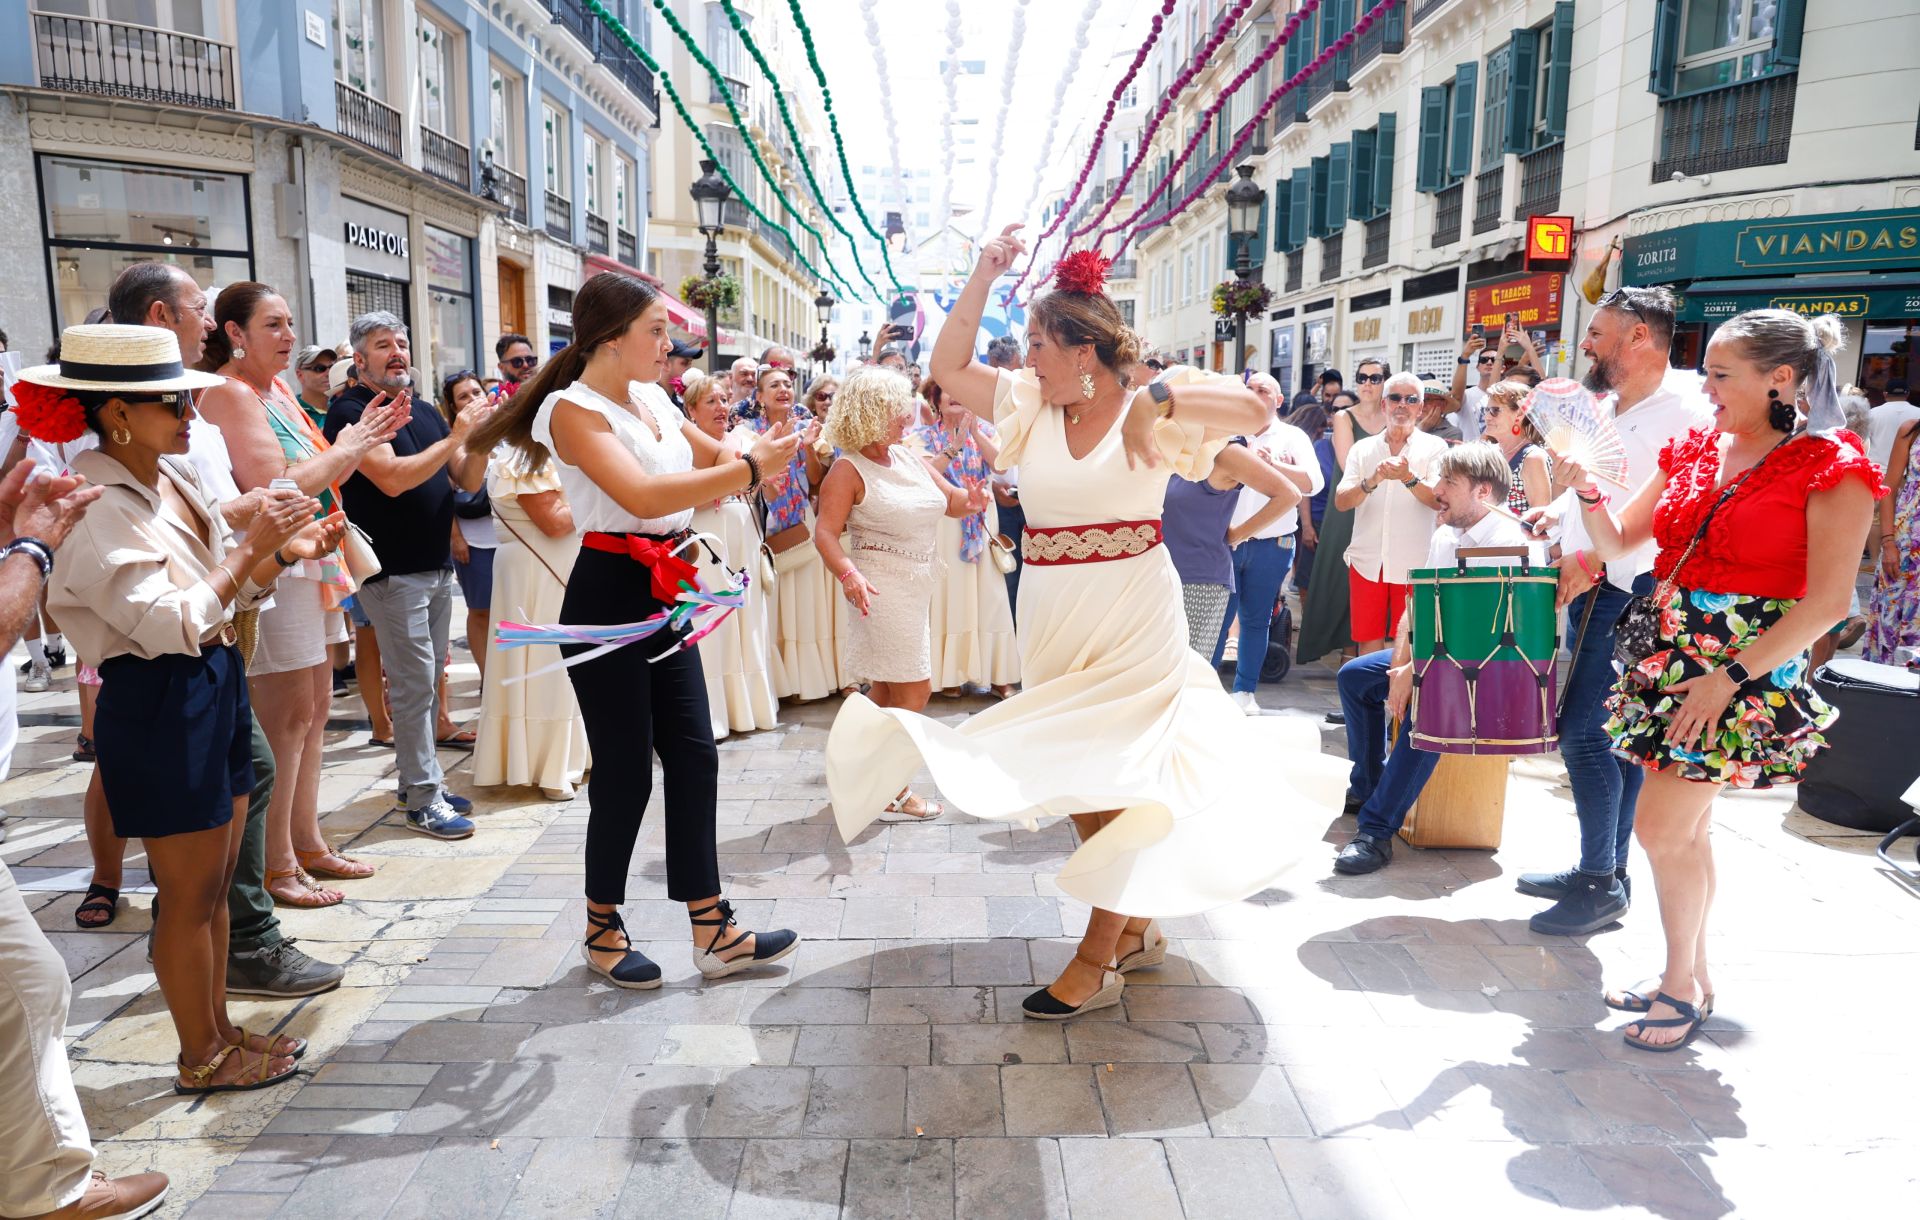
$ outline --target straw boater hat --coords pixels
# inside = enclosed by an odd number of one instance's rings
[[[18,380],[53,388],[82,391],[128,391],[147,395],[208,388],[222,384],[222,377],[184,368],[177,337],[169,330],[151,326],[100,324],[70,326],[62,332],[59,363],[23,369]]]

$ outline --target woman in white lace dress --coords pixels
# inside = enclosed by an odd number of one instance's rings
[[[874,365],[851,373],[828,422],[824,438],[841,452],[822,484],[815,544],[827,570],[833,574],[849,607],[847,662],[852,673],[872,683],[869,696],[876,705],[918,712],[924,708],[931,692],[930,609],[938,528],[943,517],[959,518],[981,511],[991,500],[983,482],[970,480],[963,489],[947,481],[926,458],[902,442],[916,410],[912,386],[905,376]],[[919,818],[937,817],[944,807],[903,789],[887,809]],[[852,555],[841,544],[842,526],[848,529]]]

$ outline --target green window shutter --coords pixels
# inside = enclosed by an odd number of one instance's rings
[[[1539,72],[1539,34],[1533,29],[1520,29],[1511,32],[1508,56],[1508,78],[1503,151],[1509,153],[1526,153],[1532,151],[1533,127],[1536,84]]]
[[[1351,30],[1356,21],[1355,0],[1331,0],[1330,6],[1335,14],[1329,43],[1343,36]],[[1350,75],[1352,50],[1350,46],[1337,54],[1328,69],[1336,82],[1345,83]]]
[[[1371,130],[1352,132],[1351,142],[1350,185],[1348,212],[1353,219],[1363,221],[1370,219],[1376,214],[1373,206],[1374,192],[1373,188],[1376,133]]]
[[[1341,233],[1348,219],[1351,187],[1352,147],[1344,141],[1329,148],[1329,167],[1325,211],[1325,230],[1328,235]]]
[[[1564,139],[1566,132],[1571,52],[1574,20],[1574,3],[1570,0],[1561,0],[1555,7],[1552,25],[1549,71],[1545,104],[1545,130],[1549,139]]]
[[[1471,63],[1457,65],[1454,83],[1453,107],[1446,162],[1446,172],[1449,180],[1462,179],[1473,170],[1473,133],[1475,113],[1475,90],[1479,65]]]
[[[1649,91],[1661,97],[1672,97],[1676,91],[1677,65],[1683,0],[1655,0],[1655,16],[1650,60]]]
[[[1266,209],[1262,208],[1259,215],[1258,228],[1249,254],[1252,267],[1257,271],[1264,267],[1269,229]]]
[[[1384,19],[1384,48],[1387,54],[1404,48],[1405,32],[1405,5],[1396,5],[1389,9]]]
[[[1288,248],[1290,224],[1289,219],[1289,205],[1291,201],[1291,180],[1276,180],[1273,192],[1272,207],[1272,217],[1273,249],[1277,252],[1285,252]]]
[[[1789,70],[1797,68],[1800,64],[1805,8],[1805,0],[1778,0],[1775,19],[1775,41],[1767,56],[1767,64],[1770,69]]]
[[[1421,90],[1421,115],[1417,155],[1416,190],[1425,193],[1435,193],[1445,186],[1446,90],[1442,87],[1426,87]]]
[[[1290,180],[1289,202],[1288,251],[1299,250],[1304,246],[1309,235],[1311,212],[1311,171],[1305,168],[1294,170]]]
[[[1327,220],[1330,171],[1330,155],[1311,158],[1309,215],[1308,228],[1310,236],[1323,238],[1328,232]]]
[[[1391,210],[1395,148],[1396,116],[1392,112],[1379,115],[1375,145],[1375,163],[1372,177],[1374,193],[1372,211],[1375,216],[1385,214]]]

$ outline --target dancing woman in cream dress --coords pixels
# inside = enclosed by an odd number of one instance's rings
[[[590,764],[585,728],[568,675],[562,668],[524,678],[561,660],[558,648],[548,645],[495,650],[482,682],[482,701],[472,766],[476,786],[535,785],[551,800],[570,800]],[[488,459],[487,490],[498,531],[488,636],[501,620],[535,624],[556,622],[580,543],[558,474],[549,461],[533,467],[516,450],[502,446]]]
[[[699,641],[714,737],[777,727],[777,699],[771,666],[776,654],[772,646],[771,602],[759,566],[760,539],[754,523],[754,505],[744,496],[730,496],[695,510],[692,529],[719,539],[722,560],[748,576],[746,604]],[[694,426],[723,445],[724,460],[736,460],[748,438],[730,438],[726,432],[729,410],[720,381],[692,372],[687,376],[683,407]],[[693,553],[703,582],[711,588],[730,586],[733,579],[702,546]]]
[[[1258,433],[1268,416],[1259,399],[1235,380],[1178,369],[1150,394],[1130,391],[1120,378],[1139,358],[1138,344],[1082,254],[1066,260],[1056,287],[1029,310],[1029,369],[1013,374],[973,363],[971,345],[991,286],[1023,248],[1012,227],[987,245],[932,354],[933,374],[966,400],[994,403],[1002,467],[1019,463],[1027,523],[1019,631],[1025,690],[955,728],[854,696],[844,705],[829,736],[825,767],[839,831],[849,840],[866,826],[924,761],[948,801],[974,817],[1036,826],[1042,818],[1072,816],[1083,842],[1057,878],[1062,891],[1095,907],[1074,959],[1050,986],[1028,997],[1023,1009],[1030,1018],[1060,1019],[1119,1002],[1125,972],[1163,961],[1166,944],[1149,919],[1199,913],[1258,893],[1283,873],[1302,826],[1324,825],[1325,805],[1295,792],[1303,773],[1338,770],[1314,764],[1317,736],[1290,736],[1288,719],[1245,717],[1203,659],[1186,648],[1179,580],[1156,527],[1169,477],[1203,478],[1230,435]]]

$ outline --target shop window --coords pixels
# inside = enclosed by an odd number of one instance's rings
[[[1651,90],[1662,96],[1680,95],[1737,84],[1798,68],[1806,0],[1657,0]]]
[[[369,312],[382,311],[393,314],[411,327],[410,305],[408,283],[349,269],[346,273],[346,294],[349,317],[357,318]]]
[[[365,94],[378,99],[386,98],[386,0],[335,0],[333,51],[336,79]]]
[[[1909,320],[1867,324],[1861,349],[1861,360],[1857,384],[1866,392],[1871,402],[1878,405],[1884,401],[1887,385],[1893,381],[1906,381],[1910,386],[1920,371],[1920,362],[1914,359],[1916,345],[1920,345],[1920,322]]]
[[[247,183],[242,176],[122,164],[61,156],[40,157],[42,219],[54,289],[55,320],[59,326],[80,324],[91,310],[105,305],[109,287],[122,269],[138,261],[165,261],[183,268],[205,289],[252,278],[251,240]]]
[[[472,239],[427,224],[424,228],[425,269],[429,292],[428,360],[437,387],[451,373],[479,369],[483,363],[476,343],[472,271]]]

